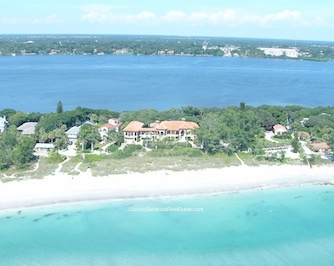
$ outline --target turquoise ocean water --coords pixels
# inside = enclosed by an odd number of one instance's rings
[[[334,188],[330,186],[311,186],[296,188],[285,188],[250,191],[232,194],[181,197],[168,199],[153,199],[87,203],[75,205],[52,206],[12,211],[4,211],[0,213],[0,265],[334,265]],[[194,212],[184,211],[161,211],[141,212],[132,210],[146,208],[202,208],[203,211]]]

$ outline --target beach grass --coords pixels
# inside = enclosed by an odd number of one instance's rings
[[[22,176],[28,176],[29,178],[36,179],[41,179],[46,176],[51,175],[54,173],[58,166],[58,164],[54,163],[48,163],[44,157],[41,157],[39,161],[39,165],[37,169],[34,171],[26,173],[22,173]]]
[[[67,173],[71,174],[75,174],[75,168],[81,161],[82,163],[82,157],[78,155],[79,156],[70,157],[70,160],[62,164],[62,166],[61,171]],[[79,173],[77,172],[76,172],[77,174]]]
[[[48,163],[44,157],[41,157],[38,162],[38,167],[36,167],[36,164],[32,164],[27,168],[17,169],[13,167],[9,169],[4,173],[0,179],[2,182],[17,181],[23,180],[28,178],[35,179],[41,179],[46,176],[53,174],[56,169],[59,165],[52,163]]]
[[[101,160],[92,162],[84,161],[79,170],[85,171],[89,167],[94,176],[104,176],[112,174],[123,174],[133,172],[137,172],[142,173],[151,171],[166,170],[176,171],[193,170],[198,170],[208,168],[217,168],[240,165],[240,162],[233,156],[224,155],[222,154],[213,156],[204,154],[199,157],[178,156],[166,157],[157,157],[153,158],[144,153],[141,154],[122,159],[114,159],[109,157],[105,157]]]
[[[208,154],[202,153],[193,157],[193,154],[171,156],[167,156],[163,153],[153,156],[149,153],[144,151],[136,152],[129,156],[124,158],[119,158],[112,155],[106,155],[88,154],[69,157],[66,161],[62,162],[60,169],[58,163],[52,162],[46,158],[39,158],[38,167],[34,164],[24,169],[17,169],[11,168],[4,172],[0,176],[0,182],[6,182],[30,178],[33,179],[41,179],[47,176],[56,174],[56,170],[71,175],[77,175],[90,169],[93,176],[105,176],[117,174],[137,173],[141,173],[164,170],[172,171],[199,170],[213,168],[220,168],[234,166],[240,166],[242,161],[245,165],[253,167],[264,165],[280,165],[284,164],[293,165],[297,165],[308,164],[300,160],[285,158],[284,162],[274,161],[268,161],[261,157],[257,157],[250,153],[238,153],[239,160],[234,154],[229,156],[225,153]],[[329,163],[328,160],[320,160],[318,157],[314,164],[321,165]]]

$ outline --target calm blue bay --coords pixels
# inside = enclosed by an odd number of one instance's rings
[[[192,105],[200,107],[239,105],[242,101],[249,105],[258,106],[263,104],[276,105],[290,105],[295,104],[312,107],[320,106],[332,106],[334,93],[334,62],[317,62],[294,60],[239,58],[162,56],[82,56],[61,55],[57,56],[30,56],[0,57],[0,109],[11,108],[27,112],[35,111],[44,112],[55,111],[56,103],[61,100],[65,110],[72,110],[78,106],[85,107],[107,109],[118,111],[152,108],[161,110],[188,105]]]
[[[114,202],[104,202],[85,204],[47,207],[10,211],[0,213],[0,265],[165,265],[310,265],[334,265],[334,188],[330,186],[311,186],[307,187],[249,191],[240,193],[211,196],[192,196],[169,199],[130,200]],[[184,207],[203,208],[203,212],[132,212],[128,208],[175,207]]]

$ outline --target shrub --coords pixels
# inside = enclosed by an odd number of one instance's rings
[[[46,159],[47,164],[48,163],[52,163],[57,164],[63,162],[66,158],[66,156],[61,155],[57,152],[51,151],[49,155]]]
[[[123,150],[119,150],[117,149],[113,152],[112,157],[114,159],[123,159],[132,156],[134,152],[140,151],[144,148],[142,146],[138,145],[130,144],[132,145],[127,145]]]
[[[115,145],[112,145],[108,147],[107,151],[111,153],[112,153],[118,150],[119,147]]]
[[[203,153],[201,150],[187,147],[175,146],[174,148],[170,149],[157,149],[150,152],[150,156],[155,157],[160,157],[179,156],[198,157],[203,155]]]
[[[126,157],[123,151],[121,150],[117,150],[112,154],[112,158],[115,159],[122,159],[126,158]]]
[[[124,153],[126,157],[130,157],[133,153],[137,151],[141,151],[143,149],[142,146],[138,145],[130,144],[132,145],[128,145],[123,149],[123,153]]]
[[[273,136],[274,139],[292,139],[291,133],[285,132],[284,133]]]
[[[86,163],[91,163],[95,162],[100,161],[106,158],[107,157],[103,155],[91,154],[85,154],[85,156],[83,162]]]

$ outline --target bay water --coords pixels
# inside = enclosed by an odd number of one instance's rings
[[[301,187],[247,191],[231,194],[186,196],[173,198],[94,202],[71,205],[51,206],[18,210],[2,211],[0,215],[0,265],[334,265],[334,188],[330,186],[307,186]],[[179,211],[183,208],[193,208],[197,211]],[[138,211],[142,209],[155,211]]]
[[[176,56],[146,56],[116,55],[94,56],[68,55],[48,56],[32,56],[0,57],[0,109],[11,108],[26,112],[48,112],[55,111],[58,100],[62,101],[65,110],[71,110],[79,106],[100,109],[108,109],[116,111],[133,110],[148,108],[162,110],[189,105],[200,107],[223,107],[233,105],[237,105],[241,102],[254,106],[265,104],[272,105],[299,105],[311,107],[322,106],[332,106],[334,93],[334,62],[315,62],[311,61],[253,58],[239,58]]]

